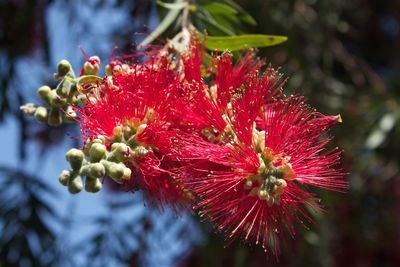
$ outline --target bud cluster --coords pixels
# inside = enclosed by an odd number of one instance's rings
[[[65,122],[70,122],[76,120],[77,115],[72,106],[80,103],[84,101],[85,95],[80,95],[77,91],[77,83],[74,72],[70,63],[66,60],[61,60],[58,65],[57,71],[54,75],[55,79],[60,81],[56,88],[52,89],[46,85],[40,87],[37,91],[37,95],[44,103],[44,105],[37,105],[30,103],[21,106],[21,109],[25,114],[34,116],[38,122],[46,122],[51,126],[59,126]]]

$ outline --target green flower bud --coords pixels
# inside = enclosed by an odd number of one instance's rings
[[[130,168],[125,167],[124,170],[124,171],[122,179],[125,180],[130,180],[131,178],[131,176],[132,172]]]
[[[66,159],[70,164],[72,168],[74,171],[78,171],[81,168],[83,160],[84,160],[84,154],[81,150],[73,148],[74,149],[70,149],[66,154]]]
[[[94,193],[99,192],[102,188],[102,183],[97,178],[95,179],[88,177],[87,176],[85,183],[85,190],[88,192]]]
[[[62,185],[66,186],[68,185],[68,181],[70,177],[71,174],[70,171],[67,170],[63,170],[59,176],[59,181]]]
[[[92,146],[91,144],[89,151],[89,155],[92,163],[93,162],[98,162],[102,159],[105,158],[107,150],[106,149],[105,145],[101,144],[102,143],[94,142],[93,140]]]
[[[126,144],[122,143],[113,143],[111,147],[111,152],[107,158],[109,161],[118,162],[122,162],[126,160],[128,158],[130,149]]]
[[[61,107],[66,103],[66,99],[62,98],[56,93],[56,89],[53,89],[50,94],[51,100],[51,106],[54,107]]]
[[[116,126],[113,130],[113,138],[116,142],[121,141],[123,135],[122,126]]]
[[[64,79],[58,85],[56,89],[56,92],[60,97],[67,98],[71,91],[71,88],[72,84],[70,80]]]
[[[47,109],[45,107],[41,107],[41,106],[37,108],[34,114],[34,115],[38,122],[45,122],[47,118]]]
[[[75,194],[80,192],[82,190],[83,186],[83,184],[82,179],[80,175],[76,173],[73,173],[68,181],[68,190],[71,194]]]
[[[106,169],[107,173],[114,181],[118,183],[122,183],[122,181],[121,180],[124,174],[124,170],[125,168],[124,164],[120,163],[111,162],[107,161],[102,161],[102,162]]]
[[[64,117],[64,121],[69,122],[75,122],[76,117],[77,119],[77,114],[73,109],[71,106],[68,106],[66,110],[63,119]]]
[[[50,104],[51,100],[51,95],[50,97],[51,92],[51,88],[48,86],[41,86],[37,91],[37,95],[48,104]]]
[[[33,115],[35,112],[37,108],[35,104],[31,103],[27,103],[27,104],[21,106],[20,109],[24,114],[29,115]]]
[[[64,77],[71,69],[71,65],[68,61],[64,59],[65,60],[61,60],[58,64],[57,73],[55,75],[55,79],[58,79]]]
[[[52,126],[56,127],[61,125],[63,121],[62,120],[62,115],[59,109],[60,108],[51,108],[49,114],[48,119],[48,123],[51,127]]]
[[[89,176],[95,178],[100,178],[104,176],[105,174],[105,167],[100,163],[92,163],[94,164],[90,164],[88,172]]]

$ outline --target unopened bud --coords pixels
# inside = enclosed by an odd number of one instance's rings
[[[76,171],[80,169],[84,158],[84,154],[81,150],[73,148],[74,149],[70,149],[66,154],[66,159],[70,164],[72,168],[72,169]]]
[[[73,109],[71,106],[68,106],[64,114],[64,117],[65,121],[70,122],[74,122],[76,119],[78,115],[77,114]]]
[[[293,166],[289,163],[285,163],[281,166],[282,176],[283,178],[289,180],[294,180],[296,178],[296,174],[292,167]]]
[[[58,79],[64,77],[71,69],[71,65],[68,61],[64,59],[65,60],[61,60],[58,64],[57,73],[55,75],[55,79]]]
[[[47,109],[44,107],[38,107],[35,112],[34,115],[38,122],[45,122],[47,118]]]
[[[97,142],[93,142],[89,150],[89,154],[91,162],[98,162],[106,156],[106,149],[105,145],[102,144]]]
[[[91,56],[88,61],[85,62],[83,67],[84,73],[84,75],[94,75],[99,71],[100,67],[100,61],[99,57],[95,56]]]
[[[35,104],[31,103],[27,103],[27,104],[20,106],[20,109],[24,114],[29,115],[33,115],[35,112],[37,108]]]
[[[56,89],[56,93],[61,97],[66,98],[70,94],[72,85],[73,85],[72,82],[66,79],[63,80],[63,81],[59,83]]]
[[[113,143],[111,147],[111,152],[108,157],[107,159],[110,161],[117,162],[122,162],[124,161],[128,158],[130,149],[126,144],[122,143]]]
[[[132,172],[130,168],[125,167],[122,179],[125,180],[130,180],[131,178]]]
[[[49,114],[48,119],[48,123],[51,127],[52,126],[56,127],[61,125],[63,121],[62,120],[62,115],[59,109],[60,108],[51,108]]]
[[[81,176],[75,173],[76,174],[71,175],[69,180],[68,181],[68,190],[71,194],[75,194],[80,192],[82,190],[83,186],[82,180]]]
[[[102,183],[96,178],[94,179],[87,177],[85,181],[85,190],[88,192],[94,193],[99,192],[102,188]]]
[[[47,103],[50,104],[51,102],[51,95],[50,97],[51,92],[51,88],[48,86],[41,86],[37,91],[37,95],[43,100]]]
[[[56,89],[54,89],[50,92],[50,96],[51,106],[56,107],[62,107],[66,102],[66,100],[62,98],[56,93]]]
[[[105,170],[104,166],[100,163],[93,163],[91,164],[90,164],[88,172],[89,176],[95,178],[100,178],[104,176],[105,174]]]
[[[113,130],[113,137],[115,141],[121,141],[123,135],[123,131],[122,126],[116,126]]]
[[[108,175],[116,182],[118,183],[122,183],[122,181],[121,180],[124,174],[124,169],[125,169],[123,164],[115,163],[112,162],[107,170]]]
[[[66,186],[68,185],[68,181],[70,177],[71,174],[70,171],[67,170],[63,170],[59,176],[59,181],[62,185]]]

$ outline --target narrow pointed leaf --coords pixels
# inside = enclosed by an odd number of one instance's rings
[[[253,34],[248,35],[230,36],[207,36],[206,41],[206,48],[210,50],[220,50],[218,51],[226,50],[235,51],[250,48],[265,47],[277,45],[282,43],[286,41],[287,37],[283,36],[267,35]]]
[[[156,2],[158,5],[171,10],[179,10],[185,7],[188,4],[185,2],[181,2],[169,3],[165,3],[161,1],[157,0]]]
[[[175,21],[181,11],[182,7],[181,9],[171,9],[160,23],[153,32],[152,32],[142,41],[140,45],[146,45],[152,42],[166,30],[167,30],[170,25]],[[183,0],[178,0],[173,4],[179,4],[184,3]]]

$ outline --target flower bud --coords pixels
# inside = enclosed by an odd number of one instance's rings
[[[59,109],[60,108],[51,108],[49,114],[48,119],[48,123],[51,127],[52,126],[56,127],[61,125],[63,121],[62,120],[62,115]]]
[[[102,183],[96,178],[94,179],[87,177],[85,181],[85,190],[88,192],[94,193],[99,192],[102,188]]]
[[[113,130],[113,139],[116,141],[121,141],[123,135],[123,131],[122,126],[116,126]]]
[[[51,106],[56,107],[62,107],[66,102],[66,100],[57,95],[56,90],[57,89],[53,89],[50,93],[50,98]]]
[[[71,194],[75,194],[80,192],[82,190],[83,186],[82,179],[80,175],[76,173],[73,173],[68,181],[68,190]]]
[[[45,122],[47,118],[47,109],[45,107],[41,107],[41,106],[37,108],[34,114],[34,115],[38,122]]]
[[[98,162],[106,156],[106,150],[107,152],[105,145],[102,144],[97,142],[95,142],[90,146],[89,153],[89,154],[91,162]]]
[[[109,161],[118,162],[122,162],[126,160],[128,158],[130,149],[126,144],[122,143],[113,143],[111,147],[111,152],[108,156],[107,158]]]
[[[78,171],[81,168],[84,157],[84,153],[81,150],[73,148],[74,149],[70,149],[66,154],[66,159],[70,164],[72,168],[74,171]]]
[[[64,120],[67,122],[74,122],[76,119],[78,115],[77,114],[73,109],[71,106],[68,106],[65,112],[64,116]]]
[[[48,86],[41,86],[37,91],[37,95],[48,104],[52,103],[51,102],[51,88]]]
[[[296,178],[296,174],[292,167],[293,166],[289,163],[283,163],[283,165],[281,167],[282,175],[284,179],[290,180],[294,180]]]
[[[31,103],[27,103],[27,104],[20,106],[20,109],[24,114],[29,115],[33,115],[35,112],[37,108],[35,104]]]
[[[124,169],[125,169],[123,164],[119,164],[117,163],[111,162],[108,168],[107,169],[107,173],[114,181],[118,183],[122,183],[122,181],[121,180],[124,174]]]
[[[72,82],[68,80],[65,79],[59,83],[56,89],[56,93],[61,97],[66,98],[70,94],[72,85]]]
[[[63,59],[58,64],[57,73],[55,75],[55,79],[58,79],[64,77],[71,69],[71,65],[67,60]]]
[[[104,166],[100,163],[92,163],[94,164],[90,164],[88,172],[88,176],[95,178],[100,178],[104,176],[105,174],[105,170]]]
[[[125,180],[130,180],[131,178],[132,172],[130,168],[126,167],[125,167],[122,179]]]
[[[63,170],[59,176],[59,181],[62,185],[66,186],[68,185],[68,181],[70,177],[71,174],[70,171],[67,170]]]
[[[266,200],[269,196],[268,192],[266,192],[268,191],[264,189],[260,189],[258,192],[258,196],[261,200],[262,199]]]
[[[94,75],[99,71],[100,67],[100,61],[99,57],[95,56],[93,56],[89,58],[88,61],[85,62],[83,68],[83,74],[86,75]]]

